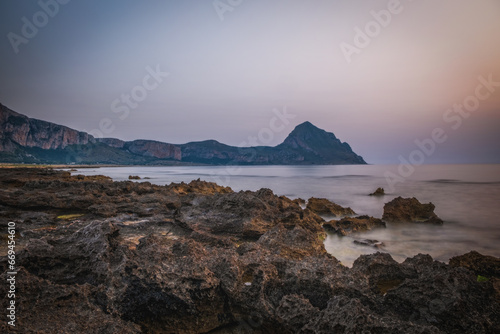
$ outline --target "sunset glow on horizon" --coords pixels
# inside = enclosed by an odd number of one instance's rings
[[[500,9],[498,0],[393,1],[299,1],[198,1],[70,1],[43,0],[39,1],[5,1],[0,4],[0,58],[0,102],[18,113],[90,132],[101,129],[103,118],[112,122],[103,135],[125,140],[148,139],[174,143],[213,139],[229,145],[238,145],[268,126],[274,110],[286,110],[294,116],[287,128],[274,134],[272,142],[262,144],[276,146],[300,123],[308,121],[346,141],[369,163],[399,163],[398,156],[408,156],[416,146],[415,141],[431,138],[435,128],[442,129],[447,137],[424,163],[500,163]]]

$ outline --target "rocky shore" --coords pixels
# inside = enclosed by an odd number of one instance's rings
[[[204,181],[159,186],[146,182],[115,182],[104,176],[86,177],[49,169],[29,169],[14,168],[0,170],[0,227],[2,236],[0,250],[0,295],[7,295],[7,276],[8,266],[6,233],[9,221],[16,223],[16,328],[8,326],[5,317],[0,324],[0,332],[37,333],[458,333],[500,333],[500,259],[473,252],[451,259],[449,264],[434,261],[429,255],[420,254],[401,263],[394,261],[389,254],[379,253],[359,257],[351,268],[345,267],[324,249],[325,225],[342,235],[384,225],[384,221],[364,216],[326,223],[315,211],[326,212],[336,217],[338,208],[321,199],[316,199],[303,209],[299,201],[277,196],[269,189],[239,192]],[[422,213],[413,199],[409,210],[400,198],[388,206],[386,219],[393,220],[440,222],[429,204]],[[8,300],[2,297],[2,310],[6,311]],[[408,211],[401,214],[399,206]]]

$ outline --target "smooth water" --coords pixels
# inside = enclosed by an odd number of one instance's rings
[[[362,165],[360,166],[251,166],[169,167],[115,167],[79,169],[75,174],[93,175],[100,174],[109,176],[118,181],[127,180],[129,175],[137,175],[142,178],[149,177],[149,182],[161,185],[182,181],[187,182],[198,178],[231,187],[234,191],[245,190],[257,190],[261,188],[270,188],[277,194],[293,198],[325,197],[343,206],[349,206],[359,214],[365,214],[380,218],[383,213],[383,205],[396,197],[415,197],[423,203],[432,202],[436,207],[435,213],[446,222],[442,226],[419,224],[387,224],[387,228],[378,229],[345,237],[329,235],[325,241],[325,249],[346,265],[350,265],[359,255],[373,253],[378,249],[353,244],[353,239],[377,239],[385,244],[378,250],[390,253],[396,260],[400,261],[420,253],[431,254],[435,259],[447,262],[450,257],[466,253],[471,250],[476,250],[481,253],[500,257],[500,165],[426,165],[417,167],[413,174],[394,186],[391,190],[384,175],[389,171],[397,174],[397,166]],[[382,197],[367,196],[378,187],[386,188],[386,195]]]

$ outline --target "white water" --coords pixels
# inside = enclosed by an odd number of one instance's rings
[[[137,175],[142,178],[149,177],[149,182],[161,185],[182,181],[187,182],[198,178],[231,187],[234,191],[245,190],[257,190],[261,188],[271,188],[276,194],[294,198],[325,197],[343,206],[349,206],[359,214],[365,214],[380,218],[383,212],[383,204],[398,196],[407,197],[415,197],[423,203],[434,202],[437,215],[446,222],[443,226],[416,224],[388,224],[386,228],[378,229],[345,237],[329,235],[325,241],[326,249],[345,264],[350,265],[360,254],[368,254],[378,250],[372,248],[353,244],[353,239],[376,239],[383,242],[385,246],[380,251],[389,252],[398,262],[420,253],[430,254],[437,260],[448,261],[450,257],[476,250],[481,253],[500,257],[500,165],[428,165],[417,167],[415,173],[394,187],[393,191],[388,192],[388,185],[383,173],[390,171],[397,173],[397,166],[361,165],[363,166],[251,166],[169,167],[117,167],[81,169],[72,174],[94,175],[99,174],[107,175],[118,181],[127,180],[129,175]],[[385,187],[387,195],[382,197],[367,196],[378,187]]]

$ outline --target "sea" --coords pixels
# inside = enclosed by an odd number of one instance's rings
[[[400,171],[396,165],[281,166],[195,166],[173,167],[107,167],[78,169],[71,174],[95,175],[99,174],[108,176],[117,181],[127,180],[130,174],[150,179],[133,182],[149,181],[154,184],[163,185],[199,179],[230,187],[235,191],[268,188],[278,195],[283,195],[293,199],[298,198],[307,199],[313,197],[326,198],[340,205],[350,207],[359,215],[369,215],[378,218],[382,217],[384,204],[399,196],[406,197],[415,197],[422,203],[432,202],[436,207],[435,212],[444,222],[443,226],[418,223],[387,223],[387,227],[341,237],[330,233],[324,242],[326,250],[348,267],[361,255],[379,251],[388,253],[398,262],[421,253],[430,255],[436,260],[448,262],[450,258],[474,250],[486,255],[500,257],[500,165],[421,165],[412,170]],[[378,248],[355,244],[353,240],[375,239],[384,244]],[[385,188],[386,196],[368,196],[379,187]]]

